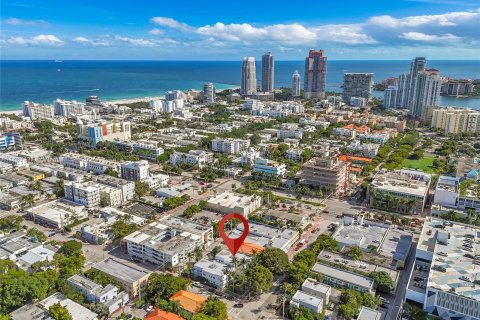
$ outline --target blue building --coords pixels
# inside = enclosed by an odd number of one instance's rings
[[[286,166],[285,164],[281,164],[271,160],[266,159],[259,157],[257,157],[255,161],[254,167],[253,170],[254,173],[263,173],[268,175],[277,176],[282,176],[285,174],[286,170]]]
[[[22,145],[22,141],[20,133],[11,132],[7,132],[0,135],[0,152],[4,152],[7,148],[11,147],[15,147],[20,148]]]

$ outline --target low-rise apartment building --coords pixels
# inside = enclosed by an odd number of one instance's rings
[[[262,199],[256,195],[244,195],[227,191],[223,193],[212,197],[207,200],[208,206],[212,210],[217,211],[224,214],[233,213],[237,213],[242,215],[246,217],[251,213],[262,206]]]
[[[86,156],[86,155],[74,153],[66,153],[59,157],[59,163],[63,166],[93,173],[98,174],[104,173],[108,168],[117,172],[120,172],[120,165],[118,162],[107,160],[102,158]]]
[[[144,160],[135,161],[123,163],[120,165],[121,175],[123,179],[134,181],[143,181],[149,178],[149,169],[150,167],[148,161]]]
[[[420,212],[424,211],[431,179],[431,175],[422,171],[402,169],[391,172],[380,173],[376,175],[368,187],[367,196],[370,206],[374,208],[379,208],[387,210],[393,210],[401,213]]]
[[[213,163],[214,161],[213,153],[200,150],[191,150],[187,153],[181,152],[177,152],[177,151],[170,155],[170,162],[172,165],[176,165],[179,163],[184,163],[196,166],[200,169]]]
[[[286,171],[286,165],[281,163],[260,157],[257,157],[254,164],[253,171],[256,174],[263,174],[269,176],[283,177],[285,175]]]
[[[247,150],[250,146],[250,140],[246,139],[236,139],[230,138],[226,139],[218,138],[214,138],[211,143],[211,148],[213,152],[218,152],[230,154],[239,154]]]
[[[353,289],[362,293],[368,292],[369,293],[375,293],[374,284],[374,280],[370,278],[344,270],[333,267],[320,263],[316,263],[312,269],[313,272],[320,273],[323,277],[323,282],[334,287],[339,288]]]

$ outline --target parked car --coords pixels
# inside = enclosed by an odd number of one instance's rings
[[[233,307],[238,308],[243,308],[244,306],[245,305],[241,303],[237,303],[236,305],[235,303]]]

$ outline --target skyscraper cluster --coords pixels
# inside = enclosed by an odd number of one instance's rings
[[[431,106],[438,105],[441,89],[441,79],[439,75],[439,71],[435,69],[427,69],[427,62],[425,57],[417,57],[412,61],[409,73],[407,73],[400,75],[399,80],[398,92],[396,94],[396,107],[409,109],[411,115],[417,118],[422,118],[426,106]],[[395,90],[391,87],[388,93],[390,95],[395,94],[390,91]]]
[[[314,98],[323,99],[325,96],[326,72],[327,58],[324,54],[323,50],[315,51],[317,50],[310,50],[308,56],[305,60],[305,67],[304,90],[304,98]]]

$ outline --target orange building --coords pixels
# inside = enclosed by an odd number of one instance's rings
[[[199,312],[204,302],[208,299],[202,296],[185,290],[180,290],[170,297],[170,300],[178,302],[182,308],[192,313],[196,313]]]
[[[145,315],[144,320],[185,320],[185,319],[173,313],[161,310],[157,308],[154,308],[154,310],[146,316]]]
[[[238,252],[245,254],[251,255],[262,252],[265,248],[261,246],[252,243],[246,242],[244,242],[239,249]]]

